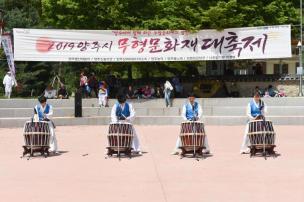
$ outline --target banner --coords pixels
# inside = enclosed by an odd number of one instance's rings
[[[2,35],[1,40],[2,45],[6,56],[9,68],[10,71],[12,76],[15,78],[15,68],[13,52],[12,41],[10,35]]]
[[[222,60],[255,59],[278,58],[284,58],[291,57],[291,32],[290,25],[282,25],[278,26],[272,26],[241,28],[226,29],[222,31],[210,30],[203,30],[193,33],[183,30],[64,30],[42,29],[14,29],[14,57],[16,61],[72,61],[95,62],[127,62],[150,61],[189,61]]]

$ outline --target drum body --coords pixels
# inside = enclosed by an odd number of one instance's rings
[[[120,123],[112,123],[109,125],[108,136],[108,154],[111,155],[115,153],[120,154],[120,153],[124,153],[131,154],[133,138],[134,138],[134,132],[132,124],[123,122],[118,122]]]
[[[203,148],[204,148],[205,133],[204,124],[205,123],[197,121],[194,121],[190,122],[185,122],[181,123],[181,127],[180,136],[181,144],[180,148],[181,148],[183,153],[189,153],[196,152],[201,153]]]
[[[254,151],[254,155],[256,153],[255,152],[264,150],[264,149],[273,153],[273,150],[275,146],[275,142],[276,134],[275,134],[272,122],[267,120],[266,121],[262,120],[254,120],[249,122],[248,135],[250,146],[251,151]]]
[[[23,156],[28,153],[29,153],[32,157],[35,152],[40,152],[42,156],[43,155],[49,155],[48,151],[50,142],[50,137],[51,133],[50,132],[49,123],[44,121],[38,122],[33,122],[29,121],[25,123],[23,136],[24,134],[24,141],[25,145],[23,147],[24,149]]]

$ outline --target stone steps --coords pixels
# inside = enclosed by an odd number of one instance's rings
[[[198,100],[204,108],[204,106],[246,106],[251,99],[252,98],[200,98],[196,100]],[[286,97],[282,98],[265,98],[263,99],[268,106],[304,106],[304,97]],[[0,108],[31,108],[37,104],[37,99],[13,99],[9,100],[5,99],[0,99]],[[143,99],[139,100],[135,99],[130,101],[134,107],[165,107],[164,99],[151,99],[145,100]],[[61,107],[74,107],[74,99],[54,100],[51,99],[47,101],[56,108]],[[98,100],[93,98],[91,99],[83,99],[82,102],[83,107],[98,107]],[[185,103],[186,99],[173,99],[173,107],[181,107]],[[112,99],[108,102],[111,107],[116,101]]]
[[[216,107],[203,107],[203,115],[210,116],[244,116],[246,112],[246,106],[238,107],[224,107],[218,106]],[[182,109],[177,107],[167,108],[150,108],[136,107],[135,110],[137,116],[180,116]],[[304,106],[287,106],[283,107],[279,106],[268,106],[268,110],[267,115],[274,116],[297,116],[304,115]],[[0,108],[0,118],[19,117],[31,117],[33,114],[33,108]],[[109,116],[111,112],[111,108],[87,107],[83,108],[83,117],[98,116]],[[74,108],[70,107],[66,107],[64,108],[54,108],[54,117],[70,117],[74,116]]]
[[[203,113],[205,124],[218,125],[241,125],[245,124],[247,120],[246,114],[246,107],[251,98],[211,98],[207,99],[197,99],[203,105]],[[111,107],[107,108],[98,108],[97,99],[83,99],[83,118],[74,118],[74,99],[66,100],[48,100],[54,107],[54,122],[58,125],[107,125],[110,121],[110,117]],[[182,121],[180,116],[181,112],[181,108],[186,99],[173,99],[173,107],[168,108],[164,107],[164,99],[154,99],[152,100],[131,100],[136,112],[135,125],[179,125]],[[300,125],[304,124],[304,98],[268,98],[263,100],[267,103],[268,109],[267,118],[273,120],[275,124],[286,125]],[[0,99],[0,127],[19,127],[23,126],[25,121],[29,120],[33,113],[33,108],[37,103],[36,99],[14,99],[10,100]],[[116,100],[110,100],[110,107],[114,104]]]
[[[79,118],[69,117],[55,117],[53,120],[55,124],[59,126],[70,125],[108,125],[110,122],[110,116],[95,116],[93,117],[83,117]],[[180,125],[181,122],[183,122],[182,118],[178,116],[137,116],[133,123],[135,125]],[[248,120],[246,116],[206,116],[202,118],[206,125],[245,125]],[[267,119],[272,121],[276,125],[302,125],[304,122],[304,116],[268,116]],[[6,128],[23,127],[24,123],[31,119],[24,117],[17,117],[13,118],[0,118],[0,128]]]

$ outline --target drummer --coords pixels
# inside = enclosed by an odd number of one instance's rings
[[[250,121],[255,120],[264,119],[265,117],[265,113],[267,113],[267,107],[263,101],[261,99],[260,95],[258,91],[257,90],[254,94],[253,99],[248,103],[246,113],[249,119],[249,120],[246,126],[243,141],[240,152],[242,154],[249,153],[250,151],[250,147],[249,149],[250,144],[248,136],[249,124]]]
[[[58,153],[57,138],[56,140],[55,130],[55,126],[51,119],[53,114],[53,106],[47,103],[47,98],[43,96],[42,96],[38,98],[39,104],[35,106],[34,110],[35,116],[33,117],[37,120],[34,121],[46,121],[49,123],[50,133],[50,147],[49,152]]]
[[[195,100],[195,96],[194,93],[190,92],[188,96],[188,101],[183,105],[182,112],[182,117],[184,121],[200,121],[202,114],[202,108],[200,104]],[[174,155],[178,155],[179,153],[179,151],[178,150],[181,145],[181,140],[179,135],[176,142],[176,145],[174,151],[170,154]],[[203,152],[206,154],[209,154],[210,152],[207,136],[205,136],[204,145],[205,148]]]
[[[117,101],[112,108],[111,113],[111,119],[112,123],[125,122],[133,123],[132,122],[135,117],[135,111],[131,103],[126,102],[126,96],[123,94],[121,94],[117,96]],[[140,149],[140,145],[138,137],[134,128],[133,126],[134,139],[133,137],[132,147],[134,152],[141,155],[142,153]]]

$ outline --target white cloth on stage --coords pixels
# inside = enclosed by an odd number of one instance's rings
[[[243,152],[245,153],[249,152],[249,149],[250,143],[248,135],[249,129],[249,123],[251,120],[255,120],[255,116],[254,118],[251,114],[251,107],[250,102],[249,102],[246,109],[246,114],[249,119],[246,125],[245,130],[241,147],[240,152],[243,153]],[[264,102],[264,107],[261,112],[264,117],[267,112],[267,107],[265,103]],[[259,106],[260,105],[253,100],[254,103],[258,108]]]
[[[58,147],[57,140],[55,133],[55,130],[52,122],[49,121],[49,126],[51,135],[50,138],[50,146],[49,151],[52,152],[56,152],[58,151]]]
[[[140,152],[141,150],[140,144],[139,140],[138,135],[133,125],[132,124],[133,129],[134,139],[133,137],[132,147],[135,152]],[[126,121],[124,122],[132,123],[135,117],[135,111],[132,105],[133,104],[127,103],[129,104],[130,116],[125,118],[127,119],[123,121]],[[119,121],[116,116],[117,103],[112,107],[111,114],[111,122],[114,123],[118,123]],[[124,105],[122,106],[121,104],[121,108],[124,109]]]
[[[12,88],[15,84],[16,86],[16,83],[13,77],[7,74],[6,74],[3,80],[3,84],[5,87],[5,96],[9,98],[10,98],[10,96],[12,92]]]

